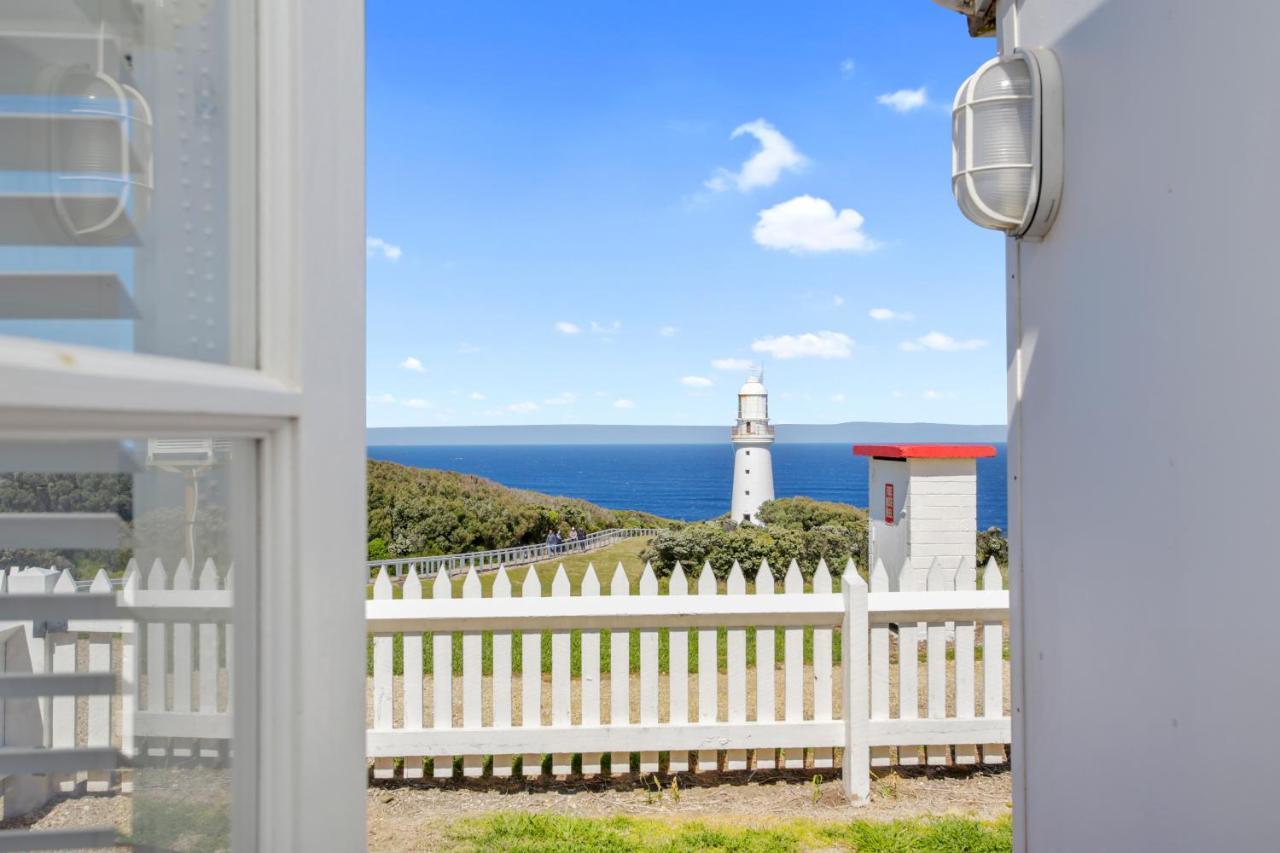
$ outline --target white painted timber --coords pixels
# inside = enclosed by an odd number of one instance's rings
[[[436,629],[432,635],[433,687],[433,729],[438,730],[450,729],[453,725],[453,669],[452,662],[453,638],[450,632]],[[414,754],[428,754],[432,759],[432,775],[436,778],[450,778],[453,774],[453,751]],[[452,598],[452,583],[447,574],[441,574],[436,577],[432,585],[433,603],[444,605]]]
[[[630,701],[629,690],[630,668],[630,633],[619,626],[611,631],[610,642],[610,722],[615,725],[627,725],[630,721]],[[630,583],[623,566],[619,561],[612,578],[608,600],[612,603],[630,605],[635,600],[630,598]],[[611,775],[622,776],[630,773],[630,751],[616,751],[611,752]]]
[[[387,731],[393,728],[393,636],[390,632],[375,634],[373,638],[373,728],[377,731]],[[373,594],[375,600],[389,600],[392,595],[392,585],[384,569],[375,580]],[[388,757],[374,758],[374,778],[385,779],[394,777],[394,760]]]
[[[946,662],[947,630],[945,622],[930,621],[927,628],[927,670],[928,676],[927,715],[930,720],[946,719]],[[934,560],[926,580],[928,591],[946,591],[950,585],[946,574],[938,561]],[[948,761],[948,751],[946,745],[931,745],[926,748],[926,764],[931,765],[946,765]]]
[[[167,710],[165,698],[167,662],[166,624],[139,620],[145,625],[146,647],[146,675],[147,681],[145,711],[157,716]],[[167,581],[165,570],[160,560],[156,559],[145,579],[145,589],[152,594],[165,589]],[[146,754],[153,758],[164,758],[168,744],[161,743],[155,736],[146,738]],[[139,734],[145,734],[145,729],[139,725]]]
[[[711,630],[698,630],[698,723],[706,725],[715,723],[718,718],[718,672],[717,631]],[[697,596],[704,602],[715,599],[718,591],[715,577],[709,562],[705,562],[699,577]],[[697,768],[700,773],[718,770],[718,758],[716,749],[702,749],[697,754]]]
[[[176,622],[173,626],[171,639],[173,712],[177,714],[188,714],[192,712],[193,664],[193,624],[185,622]],[[192,568],[185,559],[181,559],[173,575],[172,587],[175,592],[186,592],[192,590],[193,580]],[[189,759],[194,753],[194,743],[188,739],[171,743],[171,754],[178,759]]]
[[[803,627],[789,627],[784,630],[784,719],[791,724],[804,721],[803,656]],[[803,579],[797,562],[792,559],[784,580],[784,590],[790,596],[803,596]],[[785,769],[798,769],[804,767],[804,748],[792,745],[785,750],[783,758]]]
[[[492,725],[496,728],[503,728],[515,725],[516,721],[513,714],[512,691],[512,634],[506,631],[495,631],[492,640]],[[494,599],[509,599],[511,595],[511,583],[506,567],[500,566],[495,577],[491,594]],[[492,771],[496,778],[508,778],[512,775],[514,758],[513,754],[498,754],[493,756]],[[586,647],[584,638],[584,662],[586,654]],[[584,683],[584,698],[586,694],[586,687]],[[584,725],[586,720],[584,710]]]
[[[482,633],[477,630],[465,632],[462,638],[462,707],[463,727],[478,727],[482,725],[482,682],[483,678]],[[479,599],[481,595],[480,579],[473,566],[464,578],[462,594],[464,599]],[[462,770],[464,777],[477,778],[483,773],[483,755],[463,755]]]
[[[199,623],[197,639],[199,646],[198,681],[199,698],[198,711],[202,714],[213,714],[218,712],[219,658],[218,652],[219,638],[219,625],[208,621]],[[218,591],[219,583],[217,568],[212,559],[206,559],[197,582],[201,592],[210,593]],[[212,760],[219,758],[225,745],[206,740],[200,747],[200,758]]]
[[[402,682],[403,724],[404,729],[422,729],[424,722],[423,683],[424,665],[423,632],[407,632],[402,637],[403,649],[402,655],[403,667]],[[402,586],[402,598],[406,600],[422,600],[422,584],[417,572],[411,567]],[[404,756],[403,775],[405,779],[419,779],[425,776],[425,756]]]
[[[679,725],[689,723],[688,688],[688,630],[678,628],[669,630],[668,641],[669,677],[669,725]],[[688,581],[682,566],[677,562],[668,583],[668,596],[688,596]],[[689,771],[689,751],[674,749],[669,754],[668,770],[671,774]]]
[[[756,631],[756,675],[757,679],[756,702],[756,722],[771,723],[776,722],[776,659],[775,632],[772,627],[758,627]],[[757,596],[770,596],[770,601],[775,593],[775,579],[766,560],[762,560],[755,582],[755,591]],[[756,751],[756,768],[762,770],[776,769],[777,764],[775,751],[762,749]]]
[[[551,675],[551,725],[556,728],[569,728],[571,724],[571,694],[570,675],[571,631],[567,628],[561,628],[551,633],[552,670]],[[570,597],[570,583],[564,565],[560,564],[553,578],[551,589],[551,597],[564,599]],[[571,771],[572,751],[561,751],[552,754],[552,775],[565,778]],[[467,577],[474,577],[476,572],[472,568]],[[477,577],[477,595],[479,586]]]
[[[581,635],[581,726],[599,726],[601,719],[601,671],[600,632],[595,630],[584,630]],[[600,594],[600,584],[593,564],[589,563],[581,584],[580,595],[584,597],[598,598]],[[601,753],[597,752],[582,753],[581,771],[584,776],[598,775],[601,770]]]
[[[919,689],[918,656],[919,647],[917,619],[906,613],[898,624],[899,700],[899,720],[913,720],[918,718]],[[912,593],[920,577],[912,570],[909,561],[904,563],[898,577],[899,589],[898,597]],[[901,766],[915,766],[919,764],[918,750],[915,745],[899,744],[897,763]]]
[[[110,747],[111,717],[111,697],[107,695],[92,695],[87,698],[87,722],[86,745],[90,747]],[[111,634],[96,632],[88,635],[88,673],[111,673]],[[108,770],[92,770],[88,772],[86,790],[90,793],[102,793],[111,789],[112,773]],[[100,569],[89,588],[92,593],[111,593],[111,583],[105,571]]]
[[[659,725],[659,633],[655,627],[639,631],[640,651],[640,726]],[[639,596],[658,596],[658,582],[651,565],[646,563],[639,582]],[[657,751],[641,751],[639,758],[639,769],[641,774],[655,774],[659,769],[659,755]]]
[[[961,719],[971,719],[975,717],[975,622],[971,620],[960,620],[955,622],[955,643],[954,647],[955,669],[955,717]],[[971,591],[976,589],[977,574],[974,561],[966,558],[961,564],[955,580],[956,591]],[[954,748],[954,757],[956,765],[968,765],[977,763],[977,746],[973,744],[958,744]]]
[[[870,746],[873,741],[869,712],[867,587],[856,571],[846,570],[841,581],[845,612],[842,626],[843,663],[842,669],[844,721],[842,734],[843,756],[843,785],[847,796],[865,801],[869,797],[870,777]]]
[[[747,680],[746,663],[746,628],[730,628],[727,633],[727,721],[731,724],[745,723],[747,718],[746,695]],[[745,577],[738,562],[734,561],[725,586],[729,595],[746,595]],[[726,755],[726,771],[742,771],[747,769],[748,757],[745,750],[729,750]]]
[[[984,717],[988,719],[999,719],[1004,717],[1003,662],[1003,627],[1000,620],[993,619],[983,622]],[[982,584],[984,591],[1002,591],[1003,581],[999,567],[992,557],[983,570]],[[982,749],[984,763],[989,764],[1005,763],[1005,739],[984,743]]]
[[[876,623],[869,627],[869,685],[870,717],[873,722],[889,719],[890,713],[889,691],[890,685],[890,629],[888,623]],[[871,593],[888,592],[889,578],[882,559],[876,559],[871,569],[869,588]],[[889,747],[875,745],[870,752],[870,765],[875,768],[892,766],[893,758]]]
[[[833,630],[829,627],[814,627],[813,632],[813,720],[821,722],[832,720],[834,716],[833,709],[832,659],[833,649]],[[814,594],[830,594],[833,590],[832,577],[824,559],[820,559],[812,581]],[[814,749],[813,764],[814,768],[830,768],[834,766],[834,757],[831,748],[820,747]],[[851,559],[845,568],[846,572],[857,572]]]
[[[76,728],[75,723],[76,697],[68,695],[52,696],[51,736],[48,744],[55,749],[67,749],[76,747]],[[73,674],[76,670],[76,635],[68,632],[51,632],[46,640],[50,664],[47,671],[57,674]],[[53,588],[54,595],[73,595],[77,592],[75,582],[68,570],[62,570]],[[69,794],[79,788],[77,774],[72,772],[67,774],[54,775],[51,780],[58,791]]]

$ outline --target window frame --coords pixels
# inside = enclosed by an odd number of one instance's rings
[[[364,593],[361,566],[365,541],[364,42],[364,4],[347,0],[308,0],[306,4],[259,0],[252,38],[232,41],[242,60],[256,63],[256,122],[253,138],[232,142],[254,175],[253,268],[232,263],[233,274],[256,276],[256,318],[242,313],[238,321],[257,352],[256,370],[0,335],[0,439],[149,435],[253,438],[258,441],[257,590],[237,581],[237,591],[255,600],[255,642],[248,673],[257,705],[244,733],[248,759],[238,762],[233,848],[240,849],[362,849],[365,843],[364,654]]]

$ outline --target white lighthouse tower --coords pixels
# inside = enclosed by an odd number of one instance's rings
[[[774,431],[769,422],[767,391],[762,382],[762,371],[756,371],[739,390],[737,422],[730,435],[735,448],[734,475],[730,517],[734,522],[759,524],[758,511],[762,503],[774,499],[774,488],[771,453],[771,447],[774,442]]]

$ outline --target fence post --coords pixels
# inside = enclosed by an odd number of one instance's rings
[[[843,768],[843,781],[846,795],[865,801],[869,795],[870,783],[868,649],[869,614],[867,585],[853,568],[849,568],[843,574],[841,583],[845,609],[842,628],[843,660],[842,664],[843,706],[845,725]]]

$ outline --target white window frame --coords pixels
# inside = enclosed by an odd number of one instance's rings
[[[350,0],[259,0],[256,45],[258,103],[254,162],[257,180],[257,370],[0,336],[0,439],[179,435],[255,438],[259,443],[256,661],[254,730],[236,730],[253,759],[236,764],[252,800],[236,802],[236,850],[356,850],[365,847],[364,652],[364,587],[353,567],[365,559],[364,4]]]

